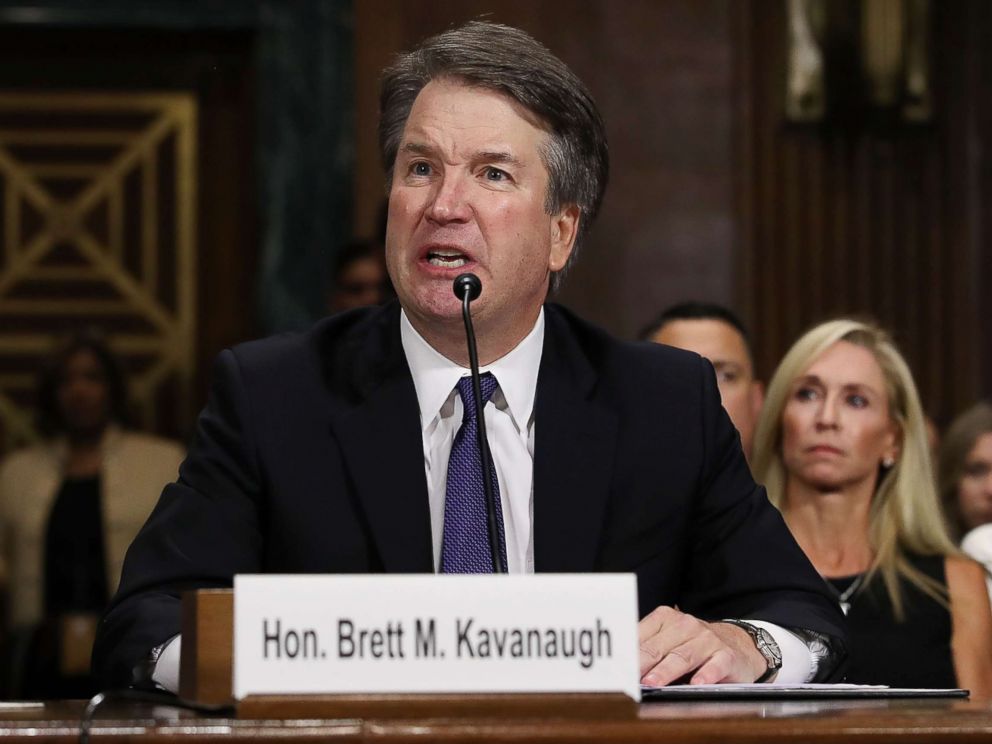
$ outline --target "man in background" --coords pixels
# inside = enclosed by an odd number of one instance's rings
[[[336,254],[331,267],[326,302],[328,312],[332,314],[356,308],[383,304],[395,296],[386,269],[384,247],[380,242],[373,240],[351,242],[341,247]]]
[[[764,401],[764,385],[755,377],[753,357],[748,333],[741,321],[730,309],[714,303],[685,302],[668,307],[641,333],[641,339],[696,352],[710,361],[715,369],[723,406],[740,434],[743,451],[750,458],[754,430]]]

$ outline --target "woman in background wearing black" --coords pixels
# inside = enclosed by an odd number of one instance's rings
[[[847,682],[921,688],[966,687],[976,699],[992,695],[992,613],[987,599],[982,568],[959,552],[946,532],[934,486],[922,409],[909,368],[888,336],[877,327],[850,319],[820,324],[801,337],[788,352],[771,381],[755,438],[754,471],[814,566],[830,584],[848,618],[851,643]]]

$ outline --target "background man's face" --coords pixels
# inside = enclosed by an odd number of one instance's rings
[[[652,337],[653,341],[696,352],[710,361],[715,369],[723,406],[741,435],[743,449],[749,457],[754,430],[763,401],[763,387],[754,378],[753,366],[743,338],[737,330],[723,320],[707,319],[681,319],[668,322]]]
[[[428,84],[415,100],[401,139],[391,185],[386,243],[388,268],[400,300],[415,326],[435,326],[440,321],[460,322],[460,303],[452,293],[452,279],[462,272],[477,273],[483,284],[482,296],[472,305],[476,326],[485,331],[488,320],[500,328],[517,325],[531,328],[546,295],[550,272],[562,269],[571,251],[577,219],[577,209],[555,217],[544,210],[549,178],[540,154],[547,134],[524,116],[526,112],[504,94],[439,79]]]

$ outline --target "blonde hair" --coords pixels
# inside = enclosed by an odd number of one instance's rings
[[[893,466],[881,471],[869,512],[869,543],[874,555],[867,577],[869,581],[876,573],[881,575],[898,619],[904,616],[899,577],[904,577],[921,590],[946,606],[947,589],[915,568],[906,557],[909,552],[925,555],[957,555],[957,550],[948,535],[936,494],[922,406],[910,369],[888,334],[873,324],[851,319],[839,319],[820,324],[807,331],[791,348],[781,362],[768,387],[765,404],[756,429],[752,465],[756,480],[765,485],[770,499],[779,509],[783,509],[787,476],[781,454],[783,412],[791,393],[794,381],[804,373],[811,363],[837,342],[846,341],[869,350],[879,365],[885,379],[890,417],[900,433],[900,455]]]
[[[958,498],[959,486],[968,456],[979,438],[986,434],[992,433],[992,406],[985,402],[979,402],[957,417],[950,426],[940,448],[938,489],[945,513],[955,539],[960,539],[966,530],[960,510]]]

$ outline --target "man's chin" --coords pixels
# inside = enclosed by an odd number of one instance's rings
[[[401,304],[408,315],[424,324],[434,326],[439,328],[462,323],[462,305],[452,293],[450,298],[435,297],[424,299],[401,300]]]

